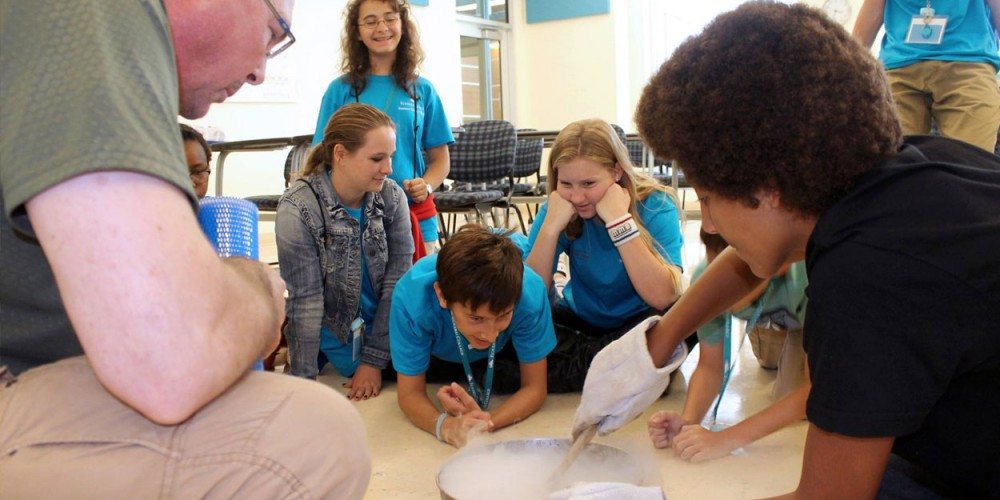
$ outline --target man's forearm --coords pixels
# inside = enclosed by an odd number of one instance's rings
[[[237,258],[222,259],[227,270],[233,274],[232,281],[223,293],[228,299],[230,307],[219,312],[222,322],[220,332],[233,338],[245,338],[250,361],[265,356],[274,350],[279,339],[279,332],[284,315],[283,301],[278,298],[279,294],[267,273],[272,272],[258,262]]]
[[[235,265],[249,268],[235,272],[215,255],[198,227],[191,205],[177,188],[158,179],[138,173],[112,171],[81,175],[51,188],[26,203],[30,219],[53,270],[66,312],[96,374],[109,392],[156,423],[169,424],[183,421],[230,386],[264,350],[267,329],[276,337],[279,305],[268,299],[264,265],[246,260]],[[93,231],[93,226],[108,230]]]

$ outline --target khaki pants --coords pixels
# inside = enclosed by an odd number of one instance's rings
[[[272,499],[283,498],[361,498],[367,487],[371,468],[363,425],[355,408],[334,390],[317,383],[273,373],[251,372],[187,421],[174,427],[154,424],[110,395],[99,383],[85,357],[76,357],[26,371],[15,383],[0,391],[0,499],[43,498],[47,499],[252,498]]]
[[[986,63],[936,61],[922,61],[911,65],[887,71],[893,97],[896,103],[904,134],[926,134],[930,132],[932,116],[937,121],[941,135],[970,143],[994,153],[1000,121],[1000,90],[994,66]]]
[[[760,365],[765,368],[778,370],[772,396],[776,401],[795,389],[805,381],[805,355],[803,346],[802,329],[788,330],[769,328],[758,325],[748,334],[752,349]]]

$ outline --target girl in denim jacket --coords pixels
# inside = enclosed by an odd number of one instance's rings
[[[357,400],[377,396],[381,388],[382,374],[389,362],[388,318],[392,293],[397,280],[411,265],[414,247],[406,198],[402,189],[388,177],[392,170],[392,157],[396,148],[395,125],[385,113],[369,105],[351,103],[335,112],[326,127],[323,139],[311,152],[300,178],[287,189],[279,203],[275,225],[280,271],[289,291],[286,307],[288,322],[286,333],[292,375],[315,379],[320,369],[328,360],[342,376],[351,377],[346,384],[348,397]]]

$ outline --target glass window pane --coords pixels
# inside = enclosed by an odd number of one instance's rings
[[[508,23],[507,8],[507,0],[455,0],[457,13],[464,15],[501,22]]]
[[[456,13],[466,15],[483,18],[480,0],[456,0]]]
[[[481,104],[482,66],[482,40],[472,37],[460,36],[462,85],[463,122],[478,121],[484,119],[484,110]]]
[[[491,74],[492,85],[491,86],[491,102],[493,110],[492,119],[503,119],[502,104],[502,100],[501,57],[500,42],[493,39],[490,43],[490,64],[492,69]]]
[[[490,10],[489,19],[494,21],[503,22],[508,22],[507,11],[507,0],[489,0],[489,6]]]

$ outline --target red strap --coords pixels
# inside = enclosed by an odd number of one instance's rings
[[[426,249],[424,245],[421,229],[416,215],[411,206],[410,217],[411,231],[414,242],[415,248],[413,256],[413,262],[416,262],[418,259],[427,255]]]
[[[415,214],[418,220],[424,220],[436,216],[437,214],[436,206],[433,199],[433,194],[429,194],[423,202],[419,203],[411,203],[410,206],[411,213]]]

